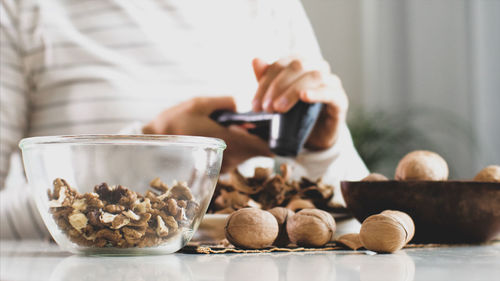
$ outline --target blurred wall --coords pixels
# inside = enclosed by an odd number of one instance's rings
[[[314,28],[324,55],[331,64],[334,71],[342,78],[353,108],[362,107],[366,110],[429,107],[455,117],[455,122],[471,127],[471,137],[476,140],[475,145],[455,130],[444,128],[427,132],[428,137],[442,145],[442,153],[449,162],[453,162],[457,178],[470,178],[480,169],[489,164],[500,164],[500,0],[302,0]],[[428,124],[421,122],[420,126],[425,130]]]

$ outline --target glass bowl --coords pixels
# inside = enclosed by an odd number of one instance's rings
[[[79,135],[72,136],[36,137],[24,139],[20,142],[27,178],[39,212],[54,240],[64,249],[73,253],[105,255],[135,255],[172,253],[180,249],[191,239],[206,211],[214,191],[221,167],[223,151],[227,146],[221,139],[187,136],[128,135]]]

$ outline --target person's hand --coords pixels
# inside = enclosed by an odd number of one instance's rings
[[[332,146],[336,140],[341,122],[345,122],[348,106],[348,100],[339,77],[331,73],[328,63],[325,61],[311,68],[305,68],[302,60],[295,58],[291,58],[281,59],[271,64],[269,64],[258,58],[252,61],[255,74],[259,85],[252,104],[254,111],[281,112],[286,112],[292,108],[299,100],[309,103],[314,103],[319,102],[324,104],[322,111],[308,139],[305,144],[305,147],[312,150],[323,150]]]
[[[255,156],[272,156],[268,144],[258,137],[250,134],[245,130],[237,126],[223,127],[211,119],[210,116],[214,111],[223,110],[236,111],[236,106],[232,97],[197,97],[165,110],[143,128],[143,134],[150,134],[189,135],[222,138],[227,143],[227,148],[224,153],[222,171],[228,171],[234,168],[239,164],[248,159]]]

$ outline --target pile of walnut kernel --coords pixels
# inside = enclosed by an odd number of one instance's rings
[[[232,171],[227,181],[219,180],[213,197],[208,210],[209,213],[224,214],[229,214],[237,210],[247,207],[252,207],[267,210],[277,206],[286,207],[293,211],[309,208],[317,208],[325,210],[330,210],[335,208],[330,201],[333,196],[333,187],[322,183],[321,179],[314,181],[304,178],[299,181],[294,181],[290,180],[290,167],[284,164],[280,166],[280,174],[272,175],[272,170],[260,167],[255,168],[253,177],[244,177],[236,170]]]
[[[186,184],[174,182],[174,186],[170,188],[157,177],[149,185],[157,191],[147,191],[144,196],[120,185],[110,187],[105,183],[95,186],[94,192],[80,194],[63,179],[58,178],[53,181],[53,191],[48,191],[50,211],[57,225],[68,237],[71,241],[81,246],[96,247],[117,247],[121,248],[140,247],[149,247],[159,245],[180,232],[185,227],[189,227],[199,209],[199,205],[194,199]]]

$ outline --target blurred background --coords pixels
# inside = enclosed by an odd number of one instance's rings
[[[451,178],[460,179],[472,178],[478,171],[487,165],[500,163],[500,0],[301,0],[313,25],[325,59],[329,61],[334,72],[339,75],[350,98],[349,124],[358,150],[371,170],[381,172],[391,177],[399,159],[411,149],[429,149],[439,153],[449,162]]]

